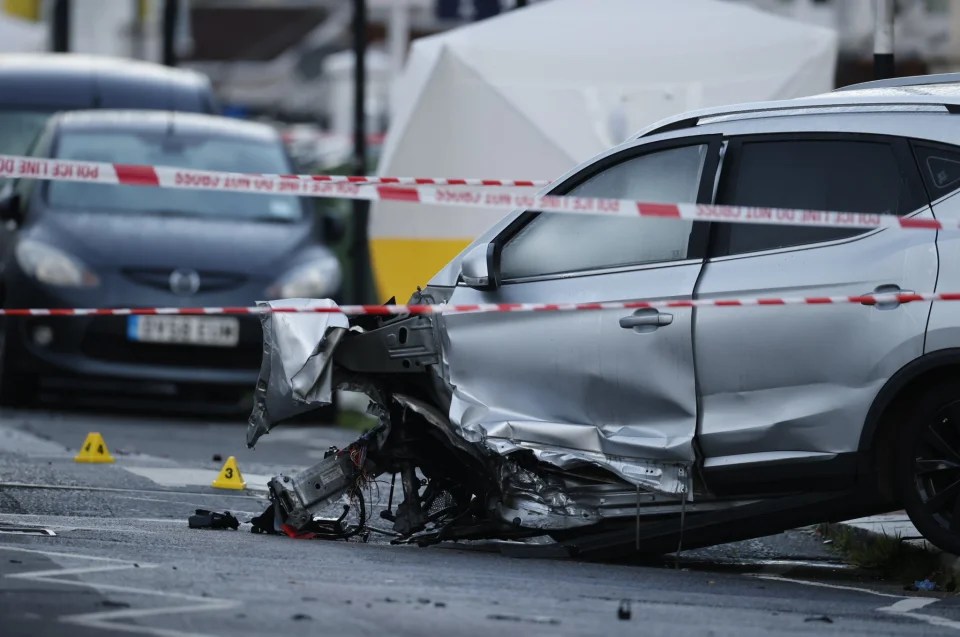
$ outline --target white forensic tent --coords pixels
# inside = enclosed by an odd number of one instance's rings
[[[832,89],[838,39],[833,31],[788,20],[744,5],[717,0],[550,0],[414,42],[406,67],[395,85],[391,106],[392,120],[378,170],[384,176],[552,179],[579,163],[625,139],[631,133],[659,119],[691,109],[736,102],[788,98],[827,91]],[[504,215],[497,212],[423,206],[391,202],[374,204],[371,215],[371,249],[380,298],[396,295],[401,303],[473,239]]]
[[[0,52],[7,53],[26,53],[43,52],[47,50],[48,40],[48,26],[41,22],[32,22],[0,13]]]

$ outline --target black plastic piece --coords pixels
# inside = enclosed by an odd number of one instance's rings
[[[201,509],[197,509],[188,519],[189,528],[202,529],[228,529],[237,530],[240,524],[239,520],[229,512],[219,513]]]
[[[696,127],[699,122],[699,117],[690,117],[674,122],[669,123],[663,126],[659,127],[644,134],[643,137],[648,137],[659,134]]]
[[[256,517],[250,519],[251,528],[251,532],[257,534],[264,534],[277,535],[280,533],[275,527],[275,521],[276,517],[275,508],[275,504],[271,503],[263,513]]]

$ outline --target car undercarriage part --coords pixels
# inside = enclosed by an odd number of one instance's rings
[[[410,462],[403,462],[400,473],[402,487],[405,496],[403,501],[398,505],[396,514],[393,516],[394,528],[398,533],[404,536],[423,528],[426,521],[419,497],[420,480],[416,475],[416,470]]]
[[[367,462],[367,441],[362,439],[341,450],[333,448],[327,452],[321,462],[293,476],[281,475],[269,480],[268,487],[276,520],[283,531],[290,535],[301,536],[308,535],[336,539],[345,539],[363,532],[366,522],[366,506],[362,491],[364,484],[368,481],[367,472],[371,467]],[[320,512],[343,494],[347,495],[359,510],[359,522],[352,527],[344,523],[351,504],[344,504],[342,513],[334,518],[318,516]]]
[[[775,533],[804,524],[813,516],[826,522],[843,520],[876,509],[874,494],[865,488],[841,491],[794,494],[754,501],[720,501],[717,506],[701,513],[691,514],[692,507],[687,504],[683,532],[683,549],[691,549],[751,537],[758,537]],[[635,547],[639,539],[640,554],[660,555],[676,551],[680,529],[678,517],[674,514],[659,519],[648,519],[640,526],[624,521],[581,531],[556,534],[555,538],[569,550],[571,555],[593,559],[607,559],[638,553]]]

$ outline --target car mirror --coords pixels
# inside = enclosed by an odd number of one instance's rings
[[[461,276],[465,285],[478,290],[491,290],[498,287],[495,259],[495,244],[481,244],[470,250],[461,261]]]
[[[12,222],[18,224],[22,223],[23,217],[20,202],[20,195],[9,189],[0,192],[0,221],[7,222]]]

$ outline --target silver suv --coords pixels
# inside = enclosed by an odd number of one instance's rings
[[[280,316],[264,318],[266,354],[247,440],[251,445],[278,420],[328,401],[332,386],[365,390],[381,423],[354,443],[292,479],[280,476],[271,483],[277,519],[308,527],[325,504],[346,491],[356,499],[364,481],[380,473],[400,474],[402,492],[385,512],[402,538],[422,543],[462,538],[549,536],[573,552],[601,557],[676,549],[750,537],[806,523],[854,517],[904,507],[920,531],[940,548],[960,554],[960,302],[881,304],[574,312],[472,313],[333,320],[319,327],[316,317]],[[862,85],[811,98],[706,109],[666,120],[560,178],[549,192],[659,202],[690,202],[896,214],[921,219],[960,221],[960,84],[954,76],[928,76]],[[414,303],[567,302],[851,295],[960,290],[960,233],[797,227],[564,215],[525,210],[508,214],[412,298]]]

